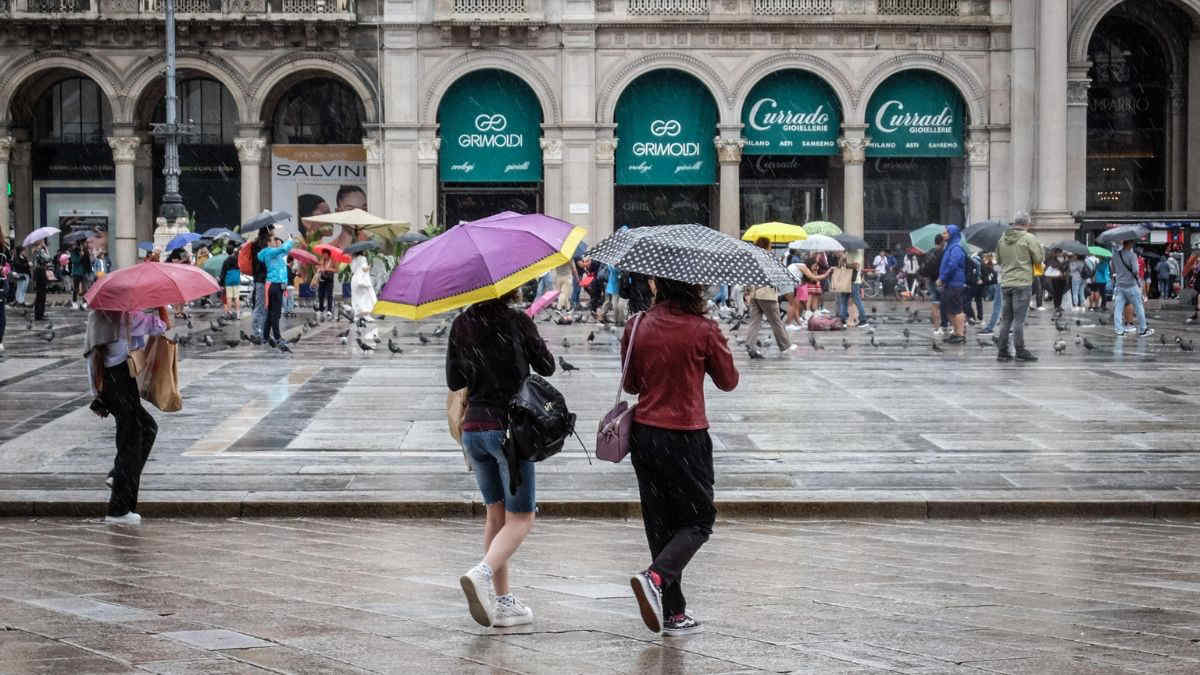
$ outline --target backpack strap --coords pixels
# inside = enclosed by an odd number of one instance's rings
[[[621,396],[626,379],[629,363],[632,359],[635,342],[637,328],[644,313],[639,313],[634,319],[629,343],[622,368],[621,380],[619,381],[614,406],[620,403]]]

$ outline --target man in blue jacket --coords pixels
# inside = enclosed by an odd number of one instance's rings
[[[259,250],[257,257],[266,267],[266,288],[267,318],[263,328],[263,340],[272,347],[276,347],[285,352],[291,351],[282,339],[279,324],[283,306],[283,290],[288,284],[287,255],[295,243],[295,238],[289,238],[285,244],[277,233],[272,238],[270,247]]]
[[[964,305],[966,289],[966,252],[962,245],[960,228],[955,225],[948,225],[947,230],[948,239],[939,270],[938,285],[941,290],[941,301],[940,308],[943,315],[950,318],[953,326],[953,334],[943,341],[949,344],[965,344],[965,322]]]

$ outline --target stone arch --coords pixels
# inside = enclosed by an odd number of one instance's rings
[[[252,122],[269,121],[266,107],[281,84],[285,84],[294,76],[306,72],[317,73],[339,79],[357,93],[363,104],[366,124],[375,123],[379,120],[378,98],[374,82],[374,76],[365,64],[353,62],[335,53],[298,52],[280,57],[260,67],[258,75],[252,80],[247,91]]]
[[[775,72],[791,69],[802,70],[818,77],[833,90],[841,106],[843,119],[851,113],[855,104],[854,88],[846,74],[829,62],[817,56],[806,53],[797,52],[774,55],[758,62],[747,71],[738,82],[730,105],[739,117],[751,90],[765,77]]]
[[[1089,0],[1077,11],[1070,30],[1068,46],[1068,61],[1072,64],[1085,64],[1088,60],[1088,49],[1093,35],[1098,24],[1107,14],[1125,0]],[[1190,16],[1194,26],[1200,25],[1200,0],[1172,0],[1173,4]]]
[[[558,125],[561,121],[561,108],[550,79],[536,63],[514,52],[506,50],[490,50],[486,51],[474,51],[449,59],[448,64],[434,72],[422,101],[419,121],[424,124],[436,124],[438,107],[447,90],[462,77],[477,70],[494,69],[509,73],[526,83],[537,97],[542,108],[544,125]]]
[[[871,97],[879,86],[892,75],[907,70],[925,70],[938,74],[953,84],[963,98],[970,118],[969,123],[971,127],[985,127],[988,123],[987,89],[979,78],[971,69],[954,57],[942,54],[909,53],[891,57],[876,65],[870,72],[858,92],[853,117],[847,114],[846,120],[858,124],[865,124],[866,109]]]
[[[233,98],[237,109],[239,123],[251,123],[255,121],[252,117],[253,112],[248,100],[247,94],[249,83],[245,76],[225,60],[210,54],[189,54],[178,56],[176,60],[177,69],[194,71],[221,83]],[[148,112],[140,108],[149,103],[142,100],[150,87],[162,77],[165,59],[159,56],[145,58],[129,77],[128,100],[128,118],[122,122],[137,124],[138,112]]]
[[[126,96],[119,86],[120,78],[109,66],[101,61],[83,53],[56,50],[47,52],[32,52],[18,59],[6,67],[5,84],[0,85],[0,127],[6,126],[11,120],[11,104],[37,74],[52,71],[73,71],[92,80],[106,96],[114,123],[124,118],[124,109],[126,105]]]
[[[616,106],[621,94],[638,77],[654,70],[671,69],[682,71],[696,78],[707,88],[718,108],[718,124],[735,124],[740,118],[740,110],[735,114],[730,111],[733,96],[721,76],[709,65],[697,57],[681,52],[657,52],[639,58],[625,65],[599,89],[597,99],[597,121],[603,124],[613,124]]]

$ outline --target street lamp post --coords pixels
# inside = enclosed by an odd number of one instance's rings
[[[160,217],[164,219],[168,225],[174,225],[178,219],[184,218],[188,215],[179,190],[179,181],[180,171],[178,146],[181,136],[193,136],[197,134],[196,125],[191,123],[177,124],[174,0],[165,0],[166,82],[165,123],[157,123],[153,125],[152,134],[165,140],[165,150],[164,163],[165,191],[160,209]]]

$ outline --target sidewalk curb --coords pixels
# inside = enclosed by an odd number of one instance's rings
[[[1075,501],[1071,500],[1003,501],[913,501],[717,501],[718,516],[722,518],[766,518],[831,519],[858,518],[885,519],[1057,518],[1200,518],[1200,501]],[[137,510],[146,517],[255,518],[298,517],[416,518],[481,517],[485,510],[480,502],[441,501],[245,501],[206,502],[145,501]],[[539,517],[556,517],[632,519],[640,518],[640,503],[632,501],[548,501],[537,504]],[[106,510],[106,503],[97,501],[0,501],[0,517],[102,517]]]

